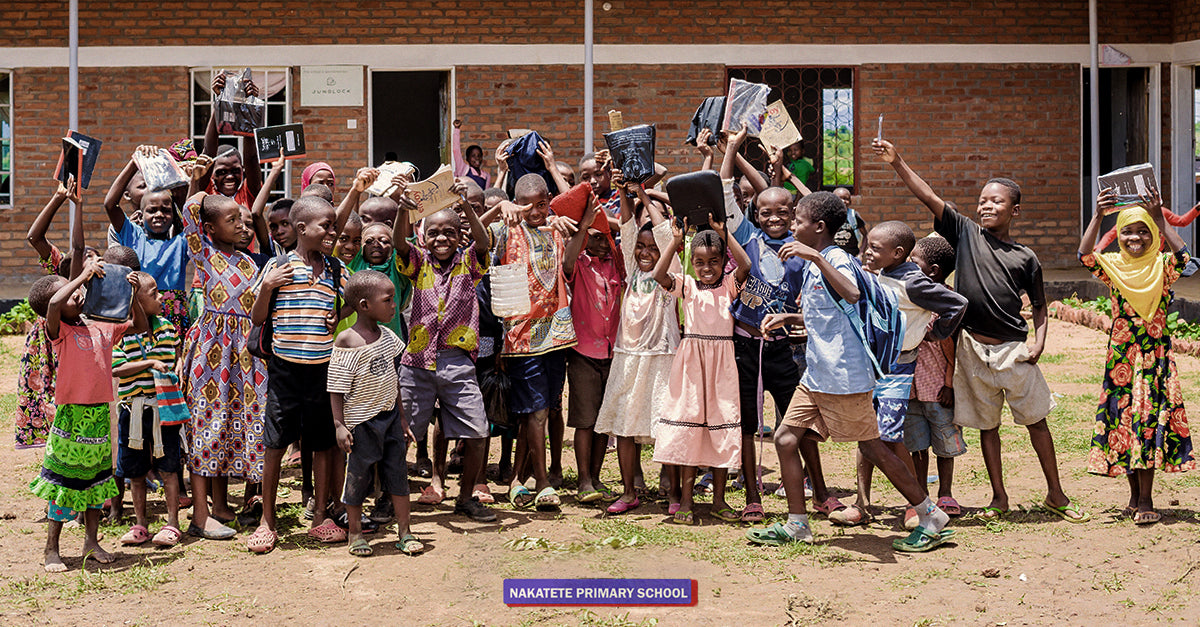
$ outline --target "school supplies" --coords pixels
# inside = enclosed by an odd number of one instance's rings
[[[653,176],[656,133],[655,125],[642,124],[604,134],[605,142],[613,160],[613,167],[622,171],[625,181],[641,183]]]
[[[706,128],[710,130],[710,136],[707,143],[711,146],[717,145],[719,133],[722,127],[722,122],[726,105],[726,97],[707,97],[697,108],[692,118],[687,138],[684,142],[695,146],[701,130]]]
[[[160,148],[154,155],[146,155],[139,151],[133,153],[133,159],[143,177],[149,191],[161,191],[189,185],[189,179],[175,160],[171,157],[169,152]]]
[[[461,201],[462,197],[450,189],[454,184],[453,166],[443,164],[434,174],[427,179],[408,185],[405,193],[416,205],[416,209],[410,211],[410,221],[415,222],[444,209],[452,207]]]
[[[491,297],[491,305],[493,313],[496,317],[503,318],[530,314],[531,304],[527,265],[523,263],[515,263],[492,266],[489,271],[492,292]]]
[[[723,124],[724,128],[731,132],[737,132],[744,127],[748,129],[748,134],[756,136],[759,132],[765,117],[770,89],[768,85],[748,82],[734,78],[730,80]]]
[[[608,115],[610,131],[617,131],[624,128],[623,117],[621,111],[615,110],[609,110]]]
[[[128,282],[128,276],[133,270],[128,267],[116,264],[104,264],[104,275],[95,275],[89,280],[82,312],[90,319],[111,322],[123,322],[128,320],[134,294],[133,286]]]
[[[1110,214],[1132,205],[1141,205],[1141,197],[1148,195],[1153,190],[1158,190],[1157,177],[1153,166],[1149,162],[1125,167],[1097,177],[1100,190],[1111,188],[1118,193],[1117,203],[1113,209],[1106,213]]]
[[[883,140],[883,128],[884,114],[880,114],[878,118],[878,125],[877,134],[875,139],[881,141]]]
[[[214,105],[217,115],[218,133],[246,136],[252,136],[255,129],[263,126],[265,115],[265,102],[262,98],[248,95],[247,88],[251,81],[251,71],[249,67],[240,72],[233,70],[223,70],[225,77],[225,85],[221,92],[214,97]]]
[[[386,161],[375,168],[380,172],[375,182],[366,190],[371,196],[388,196],[396,190],[397,186],[391,182],[397,175],[404,175],[414,179],[420,174],[415,165],[408,162]]]
[[[667,182],[666,187],[671,207],[677,217],[686,217],[690,226],[700,227],[709,223],[711,214],[713,219],[719,222],[724,222],[726,218],[724,200],[724,194],[719,174],[710,169],[674,176]]]
[[[54,177],[66,186],[70,177],[74,177],[75,184],[74,195],[78,195],[81,189],[87,189],[103,142],[73,130],[69,130],[66,136],[62,138],[62,149]]]
[[[257,128],[253,131],[259,159],[264,162],[276,160],[282,155],[285,160],[289,160],[306,156],[306,150],[303,124],[287,124],[283,125]]]
[[[516,139],[529,133],[534,132],[530,129],[508,129],[507,134],[509,139]]]
[[[802,140],[801,134],[795,125],[782,100],[777,100],[767,106],[761,127],[757,135],[760,141],[769,152],[773,153],[780,148],[784,148]]]

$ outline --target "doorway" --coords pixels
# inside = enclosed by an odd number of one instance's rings
[[[1148,67],[1114,67],[1099,69],[1100,117],[1100,144],[1098,148],[1101,174],[1127,166],[1150,162],[1155,165],[1161,187],[1162,181],[1155,138],[1149,131],[1158,125],[1151,119],[1157,117],[1153,99],[1158,91],[1152,89],[1158,74]],[[1081,189],[1083,201],[1083,224],[1090,222],[1094,207],[1090,162],[1092,151],[1090,130],[1090,74],[1085,66],[1082,70],[1083,82],[1083,116],[1082,139],[1083,143]],[[1112,227],[1116,218],[1115,214],[1104,219],[1102,232]]]
[[[373,71],[370,79],[371,129],[371,164],[376,165],[388,160],[408,161],[416,165],[422,178],[432,175],[442,163],[448,163],[451,90],[451,72],[446,70],[398,71]]]

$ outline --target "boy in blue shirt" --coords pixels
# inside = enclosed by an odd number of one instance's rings
[[[841,200],[829,192],[819,192],[803,197],[797,206],[792,231],[795,241],[782,246],[779,255],[786,259],[797,255],[806,261],[800,298],[802,314],[768,314],[761,324],[764,333],[783,326],[802,324],[808,329],[807,366],[774,439],[789,506],[788,523],[747,531],[747,537],[757,544],[780,545],[796,541],[813,543],[813,536],[806,516],[802,468],[797,452],[812,466],[819,467],[819,461],[809,448],[799,446],[803,439],[856,442],[864,457],[881,470],[918,513],[920,524],[907,539],[893,541],[894,549],[906,552],[925,552],[947,541],[954,532],[943,530],[950,518],[931,501],[903,461],[881,441],[872,400],[875,377],[870,357],[836,298],[855,304],[861,296],[854,259],[834,244],[834,235],[846,219],[846,209]]]

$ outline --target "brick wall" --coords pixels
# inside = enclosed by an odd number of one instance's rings
[[[300,174],[309,162],[324,161],[333,167],[337,178],[336,200],[340,200],[347,190],[358,167],[365,166],[368,159],[368,143],[369,123],[367,114],[365,80],[367,74],[364,70],[364,107],[319,107],[305,108],[299,107],[300,98],[293,96],[292,122],[304,124],[308,160],[297,160],[292,163],[292,182],[293,197],[300,193]],[[293,67],[291,74],[294,93],[299,95],[301,86],[300,70]],[[347,120],[357,120],[357,128],[349,130]]]
[[[1172,18],[1174,41],[1179,42],[1196,40],[1200,39],[1200,4],[1193,0],[1172,0]]]
[[[1034,248],[1044,266],[1072,265],[1079,235],[1079,125],[1062,122],[1080,119],[1078,67],[1034,65],[974,66],[932,64],[928,65],[869,65],[859,69],[859,156],[862,200],[857,207],[871,223],[889,219],[905,220],[923,235],[932,229],[931,215],[906,189],[888,165],[876,159],[870,149],[878,113],[886,114],[886,133],[917,172],[925,178],[941,196],[973,214],[980,187],[989,177],[1004,176],[1016,180],[1023,188],[1022,212],[1014,227],[1014,238]]]
[[[367,1],[312,3],[273,1],[246,3],[190,0],[181,2],[128,1],[113,3],[80,3],[81,45],[254,45],[305,44],[576,43],[582,39],[582,3],[445,1],[433,3]],[[997,0],[992,2],[903,0],[896,2],[763,0],[750,8],[721,1],[615,0],[607,13],[597,2],[595,28],[597,43],[716,43],[720,41],[850,44],[861,43],[1084,43],[1088,36],[1087,2],[1048,4],[1039,0]],[[1171,10],[1195,15],[1193,0],[1129,2],[1102,0],[1101,40],[1116,42],[1171,42]],[[67,3],[12,0],[0,6],[0,46],[66,46]],[[1200,32],[1200,27],[1192,20],[1190,33]]]

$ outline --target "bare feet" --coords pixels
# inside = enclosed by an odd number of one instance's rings
[[[67,571],[67,567],[62,561],[57,551],[48,549],[45,553],[44,560],[44,567],[46,572],[51,573],[59,573]]]
[[[115,562],[115,557],[100,547],[98,543],[85,542],[84,549],[84,554],[86,559],[90,559],[102,564],[109,564]]]

